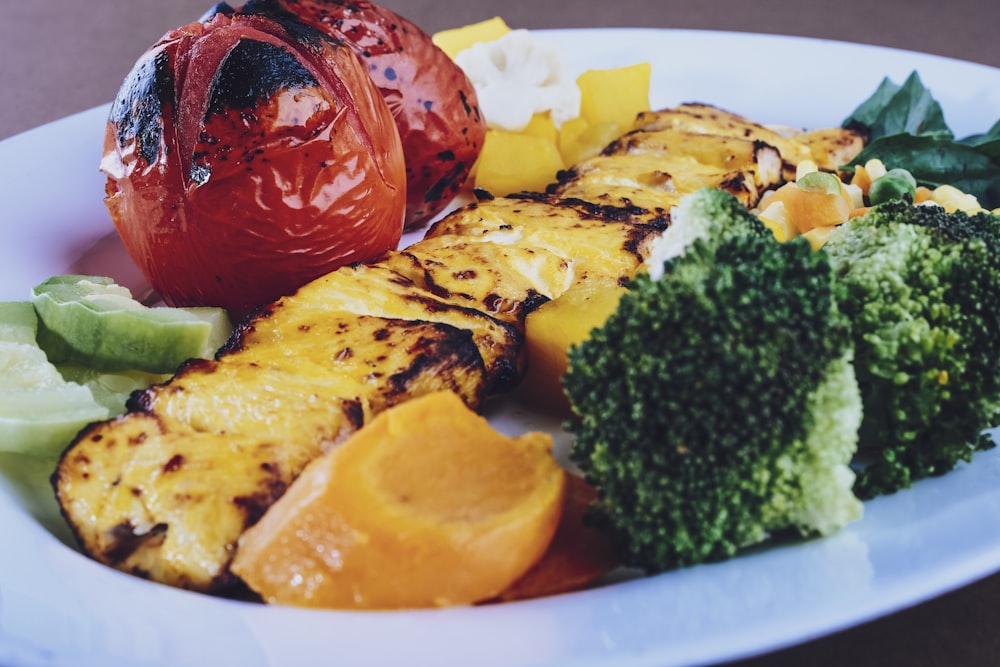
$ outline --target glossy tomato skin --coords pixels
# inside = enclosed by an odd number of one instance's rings
[[[141,57],[125,80],[110,112],[101,167],[107,175],[106,204],[125,246],[151,284],[169,305],[220,305],[238,317],[342,265],[372,259],[395,247],[401,236],[406,197],[406,175],[401,141],[389,107],[352,51],[322,33],[293,22],[221,13],[169,32]]]
[[[431,36],[410,21],[388,9],[366,0],[250,0],[239,11],[275,15],[286,13],[343,41],[356,51],[392,109],[401,133],[408,173],[408,197],[405,227],[409,230],[421,227],[450,202],[463,186],[481,148],[487,125],[480,112],[474,87],[462,70],[433,42]]]

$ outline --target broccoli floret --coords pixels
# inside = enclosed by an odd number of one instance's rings
[[[782,245],[767,235],[735,233],[722,239],[695,238],[684,253],[665,262],[660,280],[643,273],[634,280],[616,312],[584,342],[572,348],[563,385],[576,413],[566,426],[575,437],[570,456],[600,493],[591,516],[615,535],[627,563],[652,571],[727,558],[778,533],[829,534],[861,515],[861,504],[852,491],[854,475],[848,464],[855,452],[862,407],[853,369],[849,324],[835,307],[836,290],[827,256],[801,238]]]
[[[916,480],[950,471],[960,461],[968,461],[976,451],[993,446],[982,430],[997,424],[1000,404],[1000,218],[989,214],[948,213],[938,206],[913,206],[899,201],[882,204],[837,229],[824,247],[830,254],[837,280],[846,290],[839,309],[852,321],[856,371],[864,402],[864,417],[860,430],[856,492],[864,499],[908,487]]]
[[[649,272],[655,280],[662,275],[663,263],[667,260],[682,254],[697,238],[713,246],[733,236],[751,235],[766,236],[772,234],[761,221],[731,194],[721,189],[705,187],[684,197],[671,209],[671,225],[654,243],[646,263]]]

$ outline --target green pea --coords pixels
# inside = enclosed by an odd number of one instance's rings
[[[875,180],[872,184],[869,191],[869,202],[874,205],[897,199],[902,199],[912,202],[916,193],[916,180],[908,170],[897,168],[888,171],[885,175]]]
[[[894,168],[889,170],[886,175],[891,175],[899,177],[903,179],[910,184],[913,188],[917,188],[917,182],[914,176],[907,169],[901,168]]]

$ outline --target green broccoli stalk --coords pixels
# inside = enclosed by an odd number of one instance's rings
[[[981,431],[996,424],[1000,408],[1000,218],[989,214],[946,213],[942,207],[891,202],[878,206],[834,231],[824,248],[830,255],[837,281],[845,287],[839,308],[852,321],[856,371],[864,402],[864,416],[859,435],[857,492],[863,499],[909,487],[916,480],[950,471],[960,461],[969,460],[976,451],[993,445]]]
[[[852,491],[854,475],[848,465],[855,452],[862,405],[854,376],[848,320],[836,309],[836,287],[826,253],[813,251],[805,239],[780,244],[769,235],[733,232],[723,239],[695,237],[682,253],[665,262],[660,280],[641,273],[625,293],[616,312],[584,342],[571,349],[564,387],[576,413],[567,426],[575,437],[570,456],[600,493],[591,515],[615,536],[627,563],[652,571],[727,558],[780,532],[827,535],[860,516],[861,504]]]

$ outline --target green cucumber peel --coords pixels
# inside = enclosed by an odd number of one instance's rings
[[[194,308],[147,307],[135,300],[127,289],[104,277],[67,275],[50,278],[32,289],[32,302],[39,319],[38,342],[53,363],[77,363],[93,369],[110,372],[136,370],[151,373],[173,373],[181,363],[191,358],[209,358],[224,343],[232,329],[231,321],[223,308]]]

